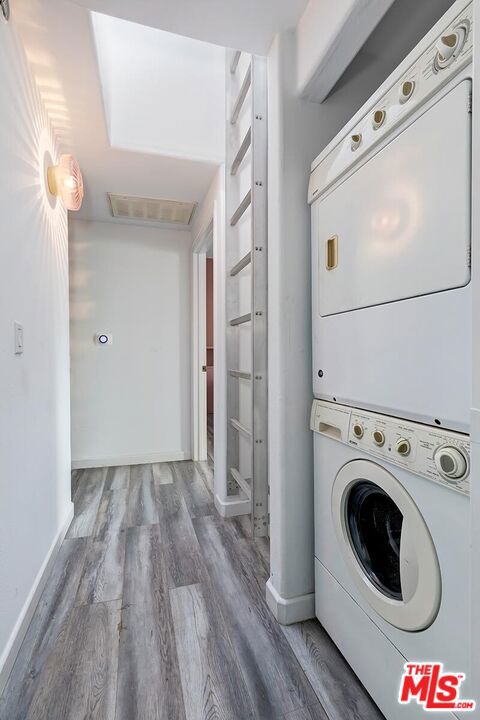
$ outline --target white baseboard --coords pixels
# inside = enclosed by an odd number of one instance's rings
[[[218,495],[215,495],[214,502],[217,511],[221,517],[225,518],[248,514],[251,512],[251,501],[248,499],[241,499],[234,497],[225,501],[219,498]]]
[[[315,617],[315,594],[311,593],[291,598],[283,598],[274,587],[272,581],[271,577],[266,584],[266,597],[267,603],[274,616],[279,623],[283,625],[287,625],[310,619]]]
[[[59,549],[74,516],[74,505],[70,502],[67,514],[47,554],[37,575],[4,650],[0,658],[0,696],[3,691],[28,628],[48,578]]]
[[[82,469],[117,466],[155,463],[164,462],[189,460],[191,456],[183,451],[164,451],[158,452],[146,453],[138,455],[132,455],[92,458],[94,459],[84,459],[72,460],[72,469]]]

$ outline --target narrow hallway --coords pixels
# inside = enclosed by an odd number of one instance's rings
[[[269,571],[268,541],[250,539],[247,517],[222,521],[214,512],[211,492],[212,468],[209,463],[175,462],[171,463],[74,471],[72,480],[76,512],[22,646],[0,705],[0,720],[77,720],[85,717],[100,720],[170,720],[237,719],[258,718],[264,720],[379,720],[382,716],[326,634],[314,620],[287,627],[278,626],[265,603],[264,590]]]
[[[480,496],[476,478],[480,460],[480,186],[475,158],[480,155],[480,0],[201,0],[0,0],[0,269],[0,398],[0,720],[426,720],[473,716],[480,706]]]

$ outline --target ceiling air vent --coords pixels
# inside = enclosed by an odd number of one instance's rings
[[[147,198],[114,194],[108,193],[113,217],[125,219],[169,224],[182,225],[186,226],[190,224],[196,207],[196,203],[153,198]]]

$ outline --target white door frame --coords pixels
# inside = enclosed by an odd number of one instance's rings
[[[213,217],[206,227],[198,235],[193,242],[192,273],[192,298],[193,304],[192,315],[193,319],[192,334],[192,347],[193,351],[192,368],[192,387],[193,391],[192,414],[193,461],[207,461],[207,374],[203,369],[206,365],[207,360],[206,341],[206,252],[212,246],[213,226]]]
[[[214,345],[215,361],[214,384],[214,488],[215,506],[222,515],[226,514],[225,510],[228,506],[226,442],[227,423],[226,402],[226,325],[225,290],[226,286],[225,243],[225,168],[222,164],[218,169],[215,177],[199,212],[197,228],[192,245],[194,281],[192,285],[193,324],[192,338],[198,326],[198,302],[206,302],[206,295],[198,291],[198,260],[194,255],[205,254],[210,242],[210,237],[213,227],[214,289]],[[199,452],[199,438],[203,431],[199,432],[199,422],[206,421],[206,405],[205,412],[199,410],[199,388],[200,380],[198,370],[204,363],[200,356],[198,345],[193,350],[192,374],[194,391],[192,399],[192,451]],[[206,378],[204,377],[206,401]],[[203,341],[206,343],[206,333]]]

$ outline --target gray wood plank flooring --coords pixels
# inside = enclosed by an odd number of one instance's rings
[[[71,471],[71,496],[72,500],[75,495],[78,485],[80,479],[84,471],[79,469],[76,469]]]
[[[77,607],[70,613],[69,618],[62,632],[58,635],[52,651],[40,671],[33,698],[25,720],[76,720],[80,718],[91,718],[97,720],[114,720],[117,682],[118,648],[118,627],[120,620],[120,601],[110,603],[99,603]]]
[[[113,490],[128,489],[129,485],[131,468],[128,466],[120,466],[116,467],[111,467],[107,469],[104,490]]]
[[[311,707],[303,708],[299,710],[295,711],[284,716],[284,720],[328,720],[328,716],[322,706],[318,703]]]
[[[98,508],[101,500],[105,481],[106,469],[101,468],[99,469],[94,469],[88,472],[84,471],[78,484],[74,497],[75,515],[67,534],[67,538],[74,538],[87,537],[91,536],[96,520]]]
[[[155,486],[153,476],[153,470],[151,465],[137,465],[131,467],[130,475],[129,492],[127,514],[127,526],[140,526],[158,523],[158,518],[156,510],[155,493]]]
[[[138,592],[134,597],[136,603],[123,605],[121,625],[118,671],[118,687],[115,720],[185,720],[184,704],[168,592],[163,585],[156,589],[149,585],[146,596],[142,598]]]
[[[165,586],[166,582],[166,576],[165,559],[161,543],[160,530],[158,525],[135,527],[127,529],[127,536],[123,591],[123,602],[127,605],[137,604],[146,601],[154,595],[155,591]]]
[[[176,482],[183,495],[185,501],[192,518],[208,515],[212,515],[214,512],[213,497],[206,485],[197,463],[182,463],[176,462],[172,464]]]
[[[198,541],[186,503],[180,491],[176,485],[158,487],[157,498],[160,531],[163,543],[170,587],[179,587],[201,582],[207,579],[202,555]]]
[[[171,484],[174,482],[172,469],[168,463],[156,463],[152,465],[153,477],[156,485]]]
[[[201,585],[191,585],[170,590],[170,596],[185,708],[187,720],[205,720],[212,718],[219,720],[253,720],[255,715],[247,688],[233,648],[229,640],[227,630],[221,614],[216,609],[212,598],[205,597],[209,591]]]
[[[321,626],[314,620],[283,628],[273,619],[264,598],[269,569],[268,541],[251,539],[248,518],[221,520],[215,513],[211,491],[213,472],[211,463],[174,462],[140,466],[77,470],[71,475],[76,515],[58,554],[0,702],[0,720],[266,720],[381,720],[381,714]]]
[[[105,602],[122,598],[125,549],[125,532],[117,532],[108,535],[107,539],[99,540],[92,538],[88,538],[87,554],[77,594],[76,605],[82,605],[90,603]]]
[[[92,535],[98,540],[105,540],[108,536],[123,530],[128,526],[127,521],[127,512],[129,497],[129,493],[128,489],[121,489],[119,490],[104,490],[102,498],[99,505],[96,521],[93,528]]]
[[[361,684],[330,638],[318,622],[312,620],[281,628],[284,635],[288,639],[330,720],[344,720],[348,708],[348,717],[355,718],[369,718],[369,720],[381,720],[383,716],[376,706],[372,704],[370,697]]]
[[[245,551],[234,538],[234,534],[213,516],[195,520],[195,527],[217,595],[226,615],[229,619],[229,628],[234,648],[240,658],[246,681],[259,717],[266,720],[278,717],[285,713],[316,703],[317,698],[279,626],[264,603],[264,577],[257,583],[253,566],[258,564],[258,558],[246,558]]]
[[[34,695],[39,684],[39,675],[52,653],[58,636],[62,633],[74,607],[77,589],[85,562],[87,539],[65,540],[54,562],[53,569],[24,639],[8,682],[0,702],[0,720],[25,720]]]

